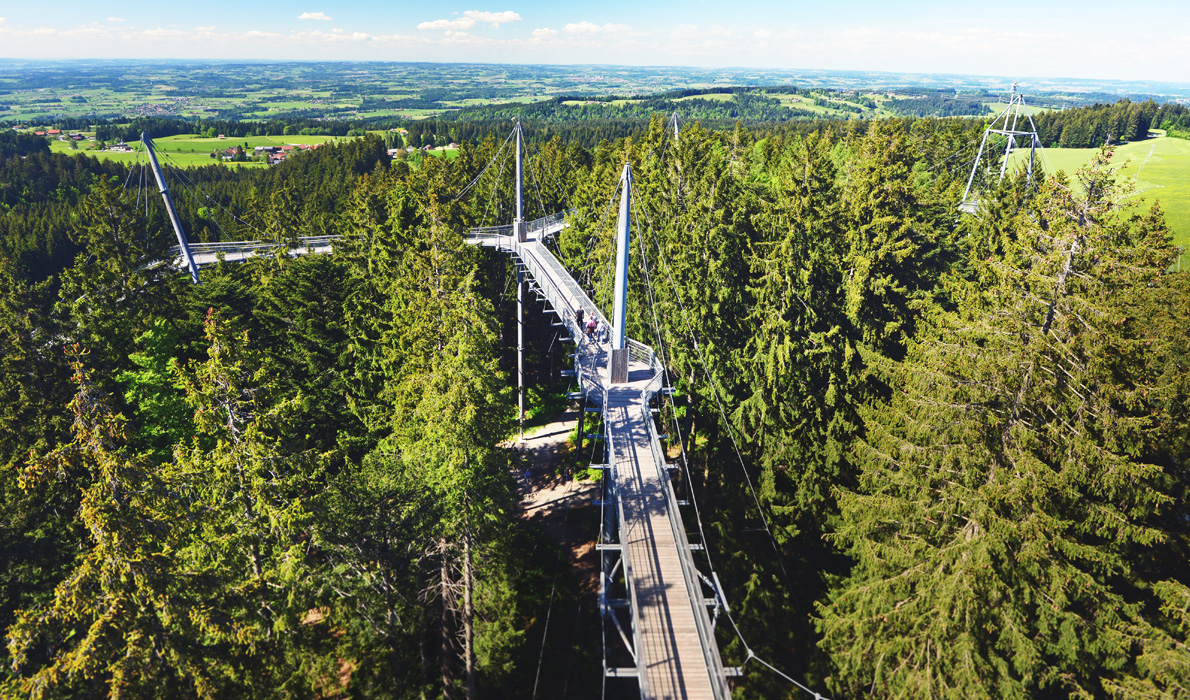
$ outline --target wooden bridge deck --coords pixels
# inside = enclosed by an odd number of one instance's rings
[[[581,385],[588,397],[602,405],[607,435],[611,445],[612,472],[622,508],[620,539],[636,632],[634,638],[642,698],[698,700],[730,697],[714,636],[708,646],[700,636],[698,614],[707,629],[711,629],[699,582],[689,580],[693,565],[686,536],[675,513],[669,512],[676,504],[652,422],[648,397],[660,387],[655,368],[635,357],[629,362],[629,383],[616,385],[606,383],[610,345],[587,341],[575,324],[574,309],[585,308],[587,318],[603,316],[536,236],[519,245],[510,236],[495,236],[471,241],[516,254],[545,297],[550,298],[556,312],[578,342],[577,356]]]

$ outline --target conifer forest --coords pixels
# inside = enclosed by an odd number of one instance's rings
[[[1077,172],[1006,173],[988,159],[976,214],[958,211],[984,122],[930,117],[745,124],[683,122],[678,139],[660,114],[643,126],[599,140],[526,126],[525,218],[571,211],[552,249],[598,304],[610,303],[615,190],[626,161],[636,177],[627,334],[663,351],[678,408],[660,417],[686,465],[706,539],[738,629],[720,622],[716,634],[738,699],[813,697],[750,659],[760,657],[824,698],[1188,699],[1190,694],[1190,286],[1162,210],[1137,199],[1109,164],[1110,146]],[[219,165],[166,171],[192,241],[338,236],[332,255],[267,255],[203,268],[201,285],[170,264],[171,224],[142,168],[49,151],[43,138],[0,133],[0,562],[1,698],[530,698],[553,581],[581,611],[567,696],[588,699],[625,690],[602,685],[594,585],[579,567],[554,576],[556,545],[518,518],[515,268],[505,255],[465,243],[466,228],[511,222],[516,206],[503,122],[460,142],[457,158],[393,159],[377,134],[314,149],[269,168],[233,170]],[[525,327],[531,402],[564,404],[568,351],[538,304]],[[1090,120],[1155,121],[1156,108],[1128,105],[1049,118],[1047,139],[1098,133]],[[574,476],[593,478],[575,454]]]

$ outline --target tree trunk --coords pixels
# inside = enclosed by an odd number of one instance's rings
[[[441,595],[441,616],[440,620],[441,652],[441,668],[444,700],[452,700],[453,680],[451,671],[452,653],[450,638],[450,605],[449,601],[450,585],[449,568],[445,544],[441,548],[441,566],[440,573]]]
[[[464,535],[463,543],[464,549],[464,570],[463,574],[464,594],[464,614],[463,618],[464,630],[464,644],[466,695],[467,700],[475,700],[476,694],[474,668],[473,637],[473,613],[472,588],[473,582],[471,558],[471,536],[468,529]]]
[[[419,684],[421,700],[426,700],[426,690],[429,686],[430,664],[427,646],[427,634],[430,628],[428,616],[424,608],[418,607],[419,623],[417,627],[418,631],[418,644],[420,660],[420,684]],[[424,591],[424,574],[419,566],[416,575],[416,590]]]

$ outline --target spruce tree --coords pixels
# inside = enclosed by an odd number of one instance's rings
[[[859,486],[839,493],[843,521],[833,538],[855,558],[854,569],[819,607],[823,645],[835,666],[835,692],[883,697],[1027,697],[1039,695],[1096,697],[1135,664],[1127,630],[1142,624],[1156,599],[1136,567],[1140,553],[1159,551],[1170,538],[1157,515],[1175,504],[1176,474],[1160,456],[1172,440],[1184,456],[1186,436],[1167,431],[1164,413],[1181,404],[1150,401],[1185,337],[1154,337],[1146,331],[1144,308],[1151,307],[1174,254],[1160,212],[1130,217],[1121,210],[1104,154],[1080,176],[1078,191],[1055,179],[1045,184],[1032,217],[1020,217],[1016,236],[1004,236],[1005,253],[972,260],[973,280],[951,279],[955,310],[936,309],[904,362],[884,364],[884,380],[896,389],[889,403],[864,411],[866,437],[856,451],[862,467]]]

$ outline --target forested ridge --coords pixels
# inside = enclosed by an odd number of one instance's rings
[[[528,216],[576,208],[556,252],[597,301],[607,297],[612,231],[606,209],[625,160],[635,173],[641,251],[630,280],[629,334],[663,350],[678,393],[678,424],[663,426],[684,448],[717,570],[749,648],[821,693],[838,698],[1178,698],[1190,693],[1190,569],[1187,459],[1190,451],[1190,292],[1160,210],[1132,206],[1101,155],[1089,168],[1028,186],[1022,176],[987,185],[978,216],[955,216],[983,125],[967,120],[916,119],[717,129],[687,123],[677,145],[659,117],[634,136],[585,145],[550,133],[531,140]],[[462,146],[457,158],[390,163],[378,137],[323,147],[262,172],[199,167],[184,174],[212,199],[176,194],[194,237],[287,239],[320,233],[343,236],[333,255],[258,259],[204,269],[201,286],[158,264],[173,238],[159,207],[137,198],[136,173],[4,135],[0,168],[0,393],[0,620],[8,645],[0,683],[3,697],[522,697],[532,685],[544,582],[530,562],[535,535],[516,519],[515,453],[501,446],[516,424],[510,388],[513,270],[500,255],[465,245],[460,230],[510,219],[512,186],[491,168],[469,197],[456,198],[500,150],[495,137]],[[565,355],[537,313],[528,330],[530,374],[547,394]],[[734,690],[742,698],[802,697],[801,691],[750,663]],[[576,660],[571,695],[600,693],[598,656]],[[744,665],[749,650],[721,623],[718,636],[727,665]],[[741,470],[755,479],[771,542]]]

